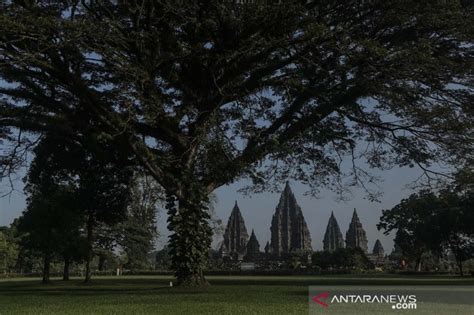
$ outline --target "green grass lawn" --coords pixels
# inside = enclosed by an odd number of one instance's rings
[[[203,291],[175,288],[169,288],[169,282],[172,278],[164,276],[125,276],[123,277],[96,277],[91,285],[83,285],[80,279],[74,279],[68,282],[57,280],[49,285],[41,285],[39,279],[18,279],[0,280],[0,315],[15,314],[183,314],[308,314],[308,286],[361,285],[381,285],[402,286],[422,284],[429,285],[465,285],[474,286],[474,278],[444,277],[350,276],[209,276],[210,286]],[[443,305],[434,303],[425,308],[426,314],[474,314],[474,310],[469,306]],[[418,309],[416,312],[408,311],[399,311],[403,313],[422,313]],[[349,313],[355,314],[353,307]]]

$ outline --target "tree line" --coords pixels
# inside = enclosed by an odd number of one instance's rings
[[[391,209],[383,210],[378,229],[384,230],[384,234],[395,233],[394,243],[399,255],[398,259],[412,265],[414,270],[420,271],[424,260],[429,256],[441,257],[454,256],[459,272],[463,275],[463,262],[474,258],[474,177],[472,165],[459,172],[455,182],[437,192],[423,190],[410,196]]]
[[[148,268],[148,256],[153,249],[157,231],[156,225],[157,205],[161,197],[161,193],[153,182],[137,169],[120,166],[114,161],[97,151],[93,152],[84,150],[82,146],[76,143],[63,141],[59,138],[46,134],[34,150],[35,155],[25,178],[25,192],[27,196],[27,206],[21,216],[14,221],[10,228],[3,231],[6,253],[6,270],[25,272],[33,268],[32,264],[41,260],[43,283],[50,282],[50,263],[62,261],[63,265],[63,280],[69,280],[70,265],[74,263],[85,265],[85,282],[91,282],[93,258],[97,260],[98,270],[104,270],[106,262],[116,255],[120,255],[123,268],[136,269]]]

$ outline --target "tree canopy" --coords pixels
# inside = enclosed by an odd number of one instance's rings
[[[280,1],[280,5],[264,1],[247,4],[218,0],[194,1],[12,1],[2,5],[0,17],[0,80],[6,82],[0,88],[0,136],[12,149],[4,153],[1,163],[5,175],[22,162],[23,152],[35,145],[34,138],[24,134],[50,132],[90,145],[84,136],[111,141],[113,150],[127,153],[132,162],[146,170],[169,194],[169,221],[172,232],[171,250],[180,283],[202,283],[203,251],[210,243],[209,216],[204,206],[207,195],[219,187],[241,178],[251,178],[257,190],[289,177],[303,181],[315,189],[323,185],[341,187],[342,157],[347,156],[354,162],[359,156],[371,167],[410,166],[417,165],[428,172],[431,163],[462,163],[473,151],[472,107],[473,41],[472,6],[466,1],[420,1],[408,0],[386,1]],[[372,178],[365,170],[353,163],[349,174],[359,185]]]
[[[43,283],[49,282],[49,276],[50,264],[54,256],[73,256],[70,252],[80,253],[81,244],[80,229],[81,215],[75,206],[74,194],[71,190],[64,187],[55,187],[54,189],[50,188],[47,192],[33,194],[29,197],[28,206],[19,220],[18,231],[22,236],[21,241],[22,247],[37,253],[41,256],[44,262],[43,277]]]
[[[98,225],[104,227],[105,233],[109,232],[110,227],[125,220],[127,207],[130,201],[129,188],[132,178],[132,170],[124,164],[117,162],[120,158],[116,154],[104,152],[108,148],[105,144],[101,146],[89,145],[49,133],[44,133],[39,143],[34,149],[35,157],[31,163],[26,180],[26,191],[29,197],[29,205],[21,220],[30,223],[23,230],[31,235],[31,231],[41,228],[38,233],[44,233],[41,239],[37,236],[33,237],[34,242],[42,239],[52,246],[66,246],[61,253],[67,265],[78,252],[86,252],[79,255],[85,256],[86,264],[86,281],[90,281],[91,275],[90,264],[96,249],[96,243],[100,243],[105,246],[113,242],[110,235],[100,236]],[[78,234],[81,229],[86,231],[87,237],[87,245],[83,246],[83,241],[74,241],[79,239]],[[46,247],[42,245],[42,253],[48,254]],[[41,221],[45,221],[44,225],[39,225]],[[52,236],[55,227],[57,233]],[[59,194],[62,199],[54,197]]]
[[[448,252],[452,253],[455,258],[461,274],[463,274],[463,262],[474,257],[474,230],[472,223],[474,218],[473,197],[473,191],[461,192],[454,190],[446,189],[437,194],[426,190],[412,195],[402,201],[392,209],[383,210],[380,222],[377,227],[384,230],[384,234],[388,234],[393,231],[395,232],[395,243],[405,257],[415,262],[416,270],[420,272],[423,259],[426,253],[433,253],[442,256]]]
[[[131,190],[131,196],[126,215],[126,219],[117,226],[120,235],[118,241],[127,260],[125,266],[127,268],[139,270],[144,269],[149,266],[148,256],[154,248],[156,238],[158,234],[156,226],[157,207],[159,202],[162,197],[158,188],[150,180],[150,178],[137,176],[134,181],[134,185]]]

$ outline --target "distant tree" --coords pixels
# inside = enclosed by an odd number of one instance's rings
[[[463,262],[474,257],[474,191],[472,189],[461,194],[455,191],[445,191],[440,194],[440,207],[436,215],[437,225],[439,228],[439,237],[444,248],[449,249],[455,258],[461,276],[464,276],[463,266]]]
[[[411,233],[404,230],[397,230],[395,236],[394,241],[402,251],[402,257],[406,258],[405,263],[414,262],[414,267],[416,271],[421,271],[424,258],[430,251],[431,246],[430,243],[430,239],[426,240],[424,237],[420,239],[419,235],[416,236]],[[440,244],[440,240],[438,239],[435,244],[438,250]],[[427,239],[430,235],[425,234]],[[425,233],[422,230],[421,234]]]
[[[145,176],[137,175],[131,189],[131,193],[130,202],[127,209],[126,218],[123,222],[119,224],[121,235],[119,243],[123,251],[128,258],[125,267],[131,269],[145,269],[150,267],[148,257],[149,253],[153,250],[155,238],[158,234],[156,225],[157,207],[159,201],[164,199],[163,195],[159,187],[154,184],[154,180]]]
[[[164,246],[162,249],[156,252],[155,261],[155,268],[157,269],[164,270],[168,270],[170,269],[172,264],[171,263],[172,261],[170,253],[170,249],[168,246]]]
[[[52,132],[78,141],[89,133],[112,144],[108,153],[125,152],[163,187],[169,197],[167,202],[171,254],[179,285],[206,285],[203,274],[212,233],[209,223],[208,195],[219,187],[243,178],[252,179],[254,190],[271,189],[289,177],[305,182],[314,191],[325,185],[341,191],[349,174],[352,183],[363,185],[374,178],[356,163],[356,157],[365,159],[369,167],[420,166],[428,175],[431,162],[462,163],[472,150],[473,22],[472,1],[449,0],[428,2],[411,0],[376,1],[284,1],[280,4],[264,1],[248,4],[217,0],[201,1],[6,1],[0,13],[0,79],[7,83],[0,88],[0,137],[13,144],[2,160],[3,173],[9,174],[22,164],[24,152],[36,145],[30,133]],[[87,147],[104,146],[102,141],[82,141]],[[341,160],[349,157],[351,167],[347,172]]]
[[[441,241],[439,231],[439,227],[436,223],[435,217],[440,206],[438,197],[434,193],[424,190],[418,193],[410,195],[407,199],[403,199],[400,203],[390,210],[383,210],[381,218],[377,227],[380,231],[382,228],[387,236],[392,230],[396,232],[394,241],[405,257],[415,262],[415,270],[421,271],[423,255],[431,250],[440,251],[441,247]]]
[[[61,247],[59,253],[62,258],[64,264],[63,269],[63,281],[68,281],[70,278],[70,270],[71,264],[75,262],[79,263],[83,262],[85,257],[87,245],[86,240],[75,225],[75,229],[72,230],[71,233],[66,234],[64,239],[62,240]]]
[[[69,206],[76,208],[77,220],[71,219],[70,226],[75,225],[74,233],[83,228],[86,240],[85,253],[84,259],[86,264],[86,271],[85,282],[90,282],[92,273],[91,262],[94,256],[94,248],[97,243],[103,244],[105,249],[111,236],[104,232],[104,238],[98,239],[96,230],[99,225],[106,229],[124,220],[126,210],[129,200],[129,187],[132,177],[132,170],[122,163],[116,162],[122,158],[116,155],[105,153],[106,146],[92,151],[86,149],[82,142],[70,141],[61,136],[46,134],[35,148],[35,158],[31,164],[28,174],[26,190],[33,195],[44,196],[48,194],[48,189],[56,189],[59,185],[69,188],[72,200]],[[77,244],[75,240],[72,244],[82,251],[84,247],[82,241]],[[89,137],[84,137],[81,141],[90,141]],[[66,247],[63,254],[71,253]]]
[[[300,266],[307,266],[310,259],[311,259],[313,251],[309,250],[294,250],[288,258],[289,258],[290,263],[290,267],[293,269],[298,269],[302,267]]]
[[[6,239],[6,238],[2,232],[0,230],[0,274],[3,274],[7,272],[7,257],[8,245]]]
[[[66,243],[76,236],[79,227],[77,223],[78,212],[75,208],[75,200],[71,191],[62,187],[57,187],[53,189],[44,190],[40,193],[35,191],[29,195],[27,208],[19,219],[18,231],[21,236],[21,246],[34,252],[40,253],[43,260],[43,283],[50,283],[50,266],[53,259],[59,255],[64,254],[65,244],[70,245]]]
[[[0,255],[2,255],[2,259],[3,259],[0,263],[3,267],[5,272],[8,273],[13,271],[17,269],[18,264],[19,248],[18,240],[16,236],[16,226],[13,222],[9,227],[0,227],[0,232],[2,235],[3,242],[0,246],[2,247]]]
[[[125,213],[123,213],[123,216],[118,223],[110,224],[98,221],[94,229],[94,238],[92,246],[94,256],[98,258],[97,265],[97,269],[100,271],[106,271],[109,267],[111,262],[115,262],[117,258],[116,251],[118,247],[119,241],[121,237],[121,230],[116,226],[121,224],[122,220],[125,220]]]
[[[359,248],[340,248],[330,253],[332,257],[331,260],[334,267],[341,267],[353,269],[366,269],[373,268],[373,264],[372,264],[363,250]]]
[[[415,261],[415,267],[417,271],[421,271],[421,265],[424,255],[428,253],[439,255],[449,249],[454,256],[461,274],[463,274],[462,262],[474,256],[474,229],[472,225],[474,218],[473,195],[471,190],[461,193],[451,187],[437,194],[427,191],[423,191],[412,195],[390,210],[383,210],[380,222],[377,227],[385,230],[385,235],[396,230],[394,242],[401,250],[404,257]]]
[[[109,236],[101,239],[97,239],[96,229],[99,224],[113,226],[125,220],[127,206],[129,201],[129,187],[132,176],[131,170],[124,168],[115,164],[105,164],[96,158],[86,159],[84,164],[79,164],[81,168],[76,168],[76,173],[72,173],[79,177],[79,187],[80,205],[87,215],[86,228],[88,246],[86,258],[86,270],[85,283],[90,282],[92,273],[91,264],[94,253],[94,245],[98,241],[107,239]]]
[[[43,269],[43,260],[40,252],[39,254],[36,250],[23,246],[22,241],[22,232],[18,229],[21,219],[21,215],[18,219],[17,217],[12,224],[14,227],[14,234],[17,246],[18,246],[18,251],[16,259],[14,271],[21,274],[36,273],[41,273]]]
[[[331,268],[338,269],[357,269],[364,270],[368,269],[373,268],[373,264],[372,264],[363,250],[359,248],[340,248],[334,251],[319,251],[314,253],[312,257],[312,262],[313,266],[317,266],[323,269],[327,269]]]
[[[325,251],[317,251],[312,254],[312,259],[311,259],[313,267],[317,267],[324,270],[327,269],[332,266],[331,255],[329,252]]]

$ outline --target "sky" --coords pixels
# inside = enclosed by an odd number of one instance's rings
[[[377,230],[376,225],[379,221],[382,209],[389,209],[399,203],[401,199],[409,196],[414,191],[406,187],[420,176],[421,170],[414,168],[393,168],[395,169],[376,172],[373,174],[381,177],[382,181],[377,183],[379,190],[383,193],[378,202],[372,202],[366,199],[366,193],[361,189],[351,188],[352,196],[348,201],[341,201],[334,192],[323,189],[317,199],[305,193],[310,189],[299,183],[290,181],[291,188],[302,210],[312,237],[313,250],[321,250],[323,237],[331,211],[335,214],[344,237],[349,225],[354,208],[356,208],[362,224],[367,233],[369,251],[371,251],[376,239],[380,239],[386,252],[390,252],[393,247],[393,235],[385,236],[382,231]],[[271,219],[279,200],[280,195],[276,193],[265,193],[250,195],[243,195],[237,191],[248,183],[241,181],[228,186],[223,186],[215,191],[216,198],[215,211],[217,216],[225,225],[236,200],[237,201],[245,221],[248,233],[254,229],[262,251],[266,243],[270,238],[270,231]],[[22,192],[22,182],[18,179],[15,183],[16,190],[9,195],[0,199],[0,225],[7,225],[20,215],[25,206],[25,197]],[[161,248],[167,241],[169,233],[166,229],[166,214],[164,209],[158,209],[158,228],[160,235],[157,240],[157,248]],[[8,189],[7,183],[3,181],[0,191],[4,191]],[[222,235],[214,241],[214,247],[221,241]]]

